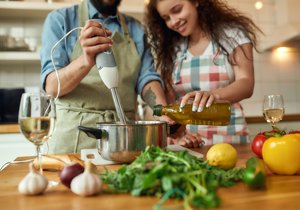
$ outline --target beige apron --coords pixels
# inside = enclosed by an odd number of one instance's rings
[[[112,122],[117,120],[114,103],[109,89],[104,84],[100,77],[95,65],[86,76],[72,92],[65,96],[60,97],[56,104],[57,120],[56,127],[52,137],[49,141],[49,153],[54,153],[58,154],[65,153],[77,153],[84,148],[96,148],[96,140],[88,137],[85,133],[78,131],[77,126],[79,125],[95,127],[97,122]],[[128,33],[128,29],[125,22],[125,17],[119,13],[119,17],[124,36],[121,35],[117,32],[112,35],[113,43],[113,51],[118,68],[119,78],[118,92],[123,109],[127,118],[134,119],[136,107],[137,96],[135,90],[140,64],[140,58],[136,49],[135,44]],[[78,15],[78,20],[79,26],[84,26],[88,18],[88,5],[86,0],[79,4]],[[77,39],[71,60],[74,60],[82,54],[82,47]]]

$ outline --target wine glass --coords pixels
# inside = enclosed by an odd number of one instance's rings
[[[276,129],[276,123],[277,123],[282,120],[285,111],[284,108],[284,103],[283,96],[281,95],[266,95],[265,97],[264,95],[263,108],[263,115],[265,119],[267,122],[272,124],[273,129]]]
[[[42,164],[42,156],[40,148],[51,136],[54,129],[55,119],[55,110],[54,99],[50,96],[42,92],[35,93],[23,93],[21,99],[19,110],[19,123],[20,129],[25,138],[35,145],[36,145],[37,159],[39,165],[39,169],[41,174],[43,173]]]

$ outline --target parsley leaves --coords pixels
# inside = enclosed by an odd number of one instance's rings
[[[228,170],[221,169],[210,165],[201,158],[197,158],[191,155],[187,151],[177,152],[165,151],[158,147],[151,146],[146,148],[144,152],[131,164],[122,166],[118,171],[107,171],[101,175],[103,182],[107,184],[111,192],[126,193],[130,193],[135,196],[140,196],[145,195],[161,197],[167,193],[170,198],[184,199],[184,207],[191,210],[191,206],[201,208],[213,208],[220,205],[220,199],[216,194],[218,187],[228,187],[234,185],[235,182],[242,180],[244,172],[244,168],[235,168]]]

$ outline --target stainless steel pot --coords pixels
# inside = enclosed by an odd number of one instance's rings
[[[100,155],[105,159],[114,161],[122,163],[129,163],[133,161],[147,146],[151,145],[158,146],[164,149],[167,145],[167,135],[168,133],[167,128],[167,123],[159,121],[135,121],[131,122],[127,122],[126,124],[114,123],[97,123],[97,128],[86,127],[82,126],[78,126],[78,129],[86,133],[90,137],[97,139],[97,148]]]

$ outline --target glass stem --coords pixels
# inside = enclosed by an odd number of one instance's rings
[[[40,174],[43,174],[42,163],[42,156],[40,148],[40,145],[37,145],[36,148],[37,155],[37,159],[39,166],[39,170]]]

